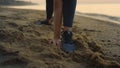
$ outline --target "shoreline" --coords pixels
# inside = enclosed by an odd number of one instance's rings
[[[95,19],[105,21],[107,21],[112,23],[116,23],[116,24],[120,25],[120,18],[120,17],[116,16],[110,16],[102,14],[90,13],[82,13],[78,11],[77,10],[75,15],[83,16],[86,17]],[[25,9],[21,8],[21,10],[27,10],[40,11],[46,11],[44,9],[40,10],[34,9]],[[2,6],[5,8],[9,8],[11,7]],[[116,18],[119,19],[119,20],[112,19],[112,18]],[[18,8],[10,8],[13,9],[20,9]],[[111,18],[110,19],[110,17],[111,17]]]
[[[120,25],[120,21],[120,17],[110,16],[101,14],[97,14],[93,15],[91,15],[95,13],[76,13],[76,15],[90,18],[98,20],[105,21],[115,24]],[[119,19],[119,20],[112,19],[112,17],[115,18]],[[110,17],[111,17],[111,18],[110,19]]]
[[[78,11],[77,10],[75,15],[77,15],[81,16],[95,19],[99,20],[106,21],[113,23],[115,23],[119,25],[120,25],[120,17],[116,16],[112,16],[103,14],[89,13],[82,13]],[[27,10],[40,11],[46,11],[43,9],[39,10],[35,9],[31,9],[21,8],[16,8],[12,7],[14,8],[10,7],[4,6],[2,7],[7,8],[16,9]],[[116,20],[117,19],[119,20]]]

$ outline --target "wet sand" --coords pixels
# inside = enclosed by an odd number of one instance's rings
[[[43,20],[45,17],[45,13],[44,11],[30,10],[12,9],[6,8],[0,8],[0,18],[0,68],[89,68],[120,68],[120,41],[120,26],[117,24],[110,22],[91,18],[82,16],[75,16],[74,27],[73,25],[74,38],[74,42],[76,45],[77,50],[73,53],[68,54],[61,50],[56,49],[56,47],[48,43],[49,39],[53,38],[53,26],[41,25],[37,25],[36,26],[35,21],[39,20]]]

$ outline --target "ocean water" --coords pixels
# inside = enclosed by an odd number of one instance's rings
[[[112,16],[120,17],[120,3],[103,3],[99,4],[101,3],[97,4],[83,4],[79,2],[77,4],[77,12],[87,13],[91,13],[102,14]],[[15,8],[28,9],[42,10],[45,10],[45,0],[23,0],[26,1],[37,3],[37,5],[33,5],[21,6],[11,6],[9,7]]]

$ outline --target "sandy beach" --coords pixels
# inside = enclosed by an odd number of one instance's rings
[[[50,26],[46,25],[37,25],[34,23],[38,20],[42,20],[45,19],[45,11],[39,10],[32,10],[5,8],[0,7],[0,68],[120,68],[120,25],[115,23],[114,22],[114,21],[98,19],[93,17],[90,17],[90,15],[87,16],[83,14],[84,15],[76,15],[75,17],[73,29],[74,35],[74,42],[76,45],[77,50],[73,53],[68,54],[61,50],[56,49],[53,45],[49,44],[49,38],[50,40],[53,36],[53,26],[54,24]]]

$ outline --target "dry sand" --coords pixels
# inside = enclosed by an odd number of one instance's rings
[[[120,68],[120,26],[111,22],[99,20],[87,17],[80,16],[76,16],[75,18],[73,30],[74,34],[74,41],[76,45],[77,49],[74,53],[69,53],[71,54],[66,53],[61,50],[55,49],[57,48],[53,46],[48,43],[49,39],[53,37],[53,26],[39,25],[35,25],[34,22],[38,20],[43,20],[45,17],[45,13],[44,11],[26,10],[12,9],[4,8],[0,8],[0,68]]]

